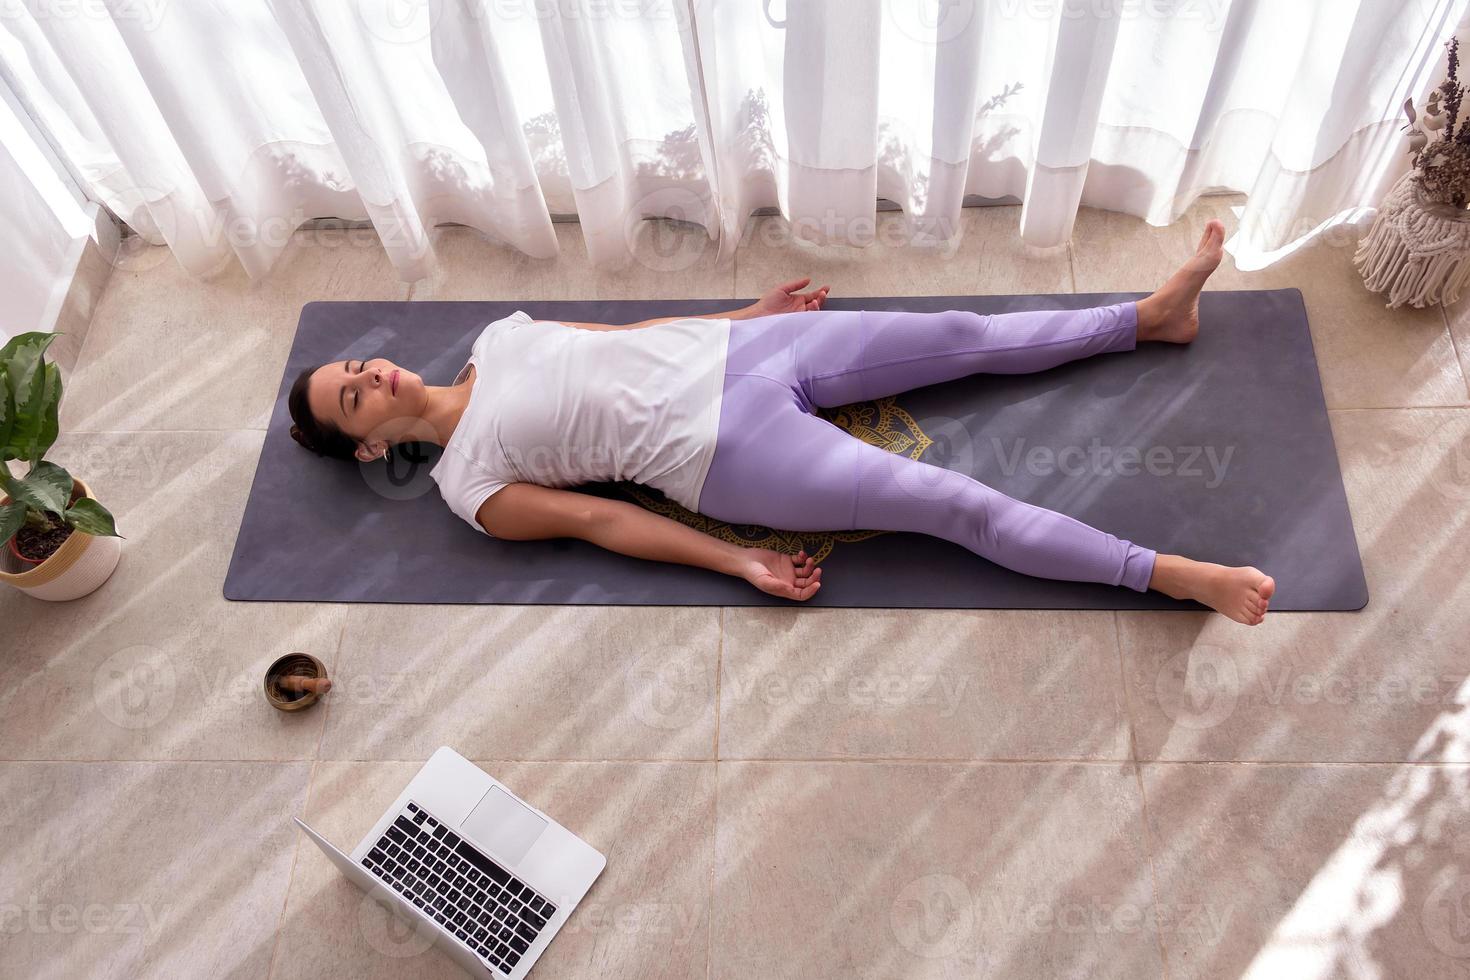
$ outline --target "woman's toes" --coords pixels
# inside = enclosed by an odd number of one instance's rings
[[[1197,252],[1202,253],[1208,252],[1213,248],[1217,234],[1223,232],[1223,224],[1216,219],[1212,219],[1207,225],[1200,240]]]
[[[1246,566],[1230,568],[1221,568],[1217,586],[1219,598],[1207,603],[1231,619],[1243,624],[1254,626],[1263,622],[1269,608],[1269,596],[1274,590],[1274,581],[1256,569]]]

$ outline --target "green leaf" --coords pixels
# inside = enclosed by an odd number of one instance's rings
[[[9,444],[14,422],[13,399],[10,390],[6,362],[0,359],[0,451]],[[0,454],[0,460],[8,458]]]
[[[10,353],[7,363],[8,388],[12,397],[13,426],[7,441],[0,449],[7,459],[38,459],[35,451],[60,399],[61,389],[58,372],[49,372],[41,355],[55,335],[31,333],[16,339],[33,338],[30,342],[18,345],[13,341],[3,349]]]
[[[83,497],[64,513],[64,519],[67,524],[79,531],[95,536],[121,537],[117,533],[113,516],[99,503],[93,498]]]
[[[24,392],[29,391],[44,360],[42,355],[50,342],[46,334],[28,333],[19,336],[6,345],[0,358],[0,362],[5,363],[11,379],[11,389],[18,402]]]
[[[4,545],[24,524],[27,507],[18,500],[13,500],[0,506],[0,545]]]
[[[39,464],[46,453],[54,443],[59,431],[59,406],[62,389],[62,381],[59,367],[53,363],[47,363],[44,370],[45,376],[46,394],[43,400],[44,410],[38,431],[28,449],[27,458],[33,467]]]
[[[60,333],[28,332],[14,336],[0,351],[0,362],[8,361],[22,347],[38,345],[42,353]]]
[[[53,463],[41,462],[22,479],[13,483],[11,496],[34,510],[51,512],[60,515],[67,511],[73,488],[73,479],[67,471]]]

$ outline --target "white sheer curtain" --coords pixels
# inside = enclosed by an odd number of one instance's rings
[[[58,178],[23,114],[9,97],[0,97],[0,188],[0,240],[7,245],[7,259],[0,269],[0,347],[13,335],[35,330],[51,330],[64,297],[68,274],[93,225],[72,191]]]
[[[875,194],[898,202],[911,218],[915,240],[953,235],[963,194],[1023,199],[1019,235],[1030,244],[1052,247],[1068,240],[1079,204],[1126,212],[1160,225],[1172,222],[1204,191],[1247,191],[1249,199],[1232,249],[1248,259],[1287,244],[1343,210],[1376,204],[1378,189],[1403,156],[1401,103],[1422,93],[1443,56],[1442,43],[1464,14],[1464,0],[993,0],[989,3],[931,0],[854,0],[815,4],[789,0],[731,3],[709,0],[696,19],[725,241],[735,240],[752,207],[778,206],[802,237],[862,244],[872,235]]]
[[[536,257],[556,254],[551,213],[576,212],[592,262],[612,266],[627,260],[636,223],[651,215],[702,223],[728,258],[753,208],[775,206],[811,241],[870,242],[878,196],[901,204],[919,242],[955,236],[965,194],[1023,199],[1018,236],[1037,246],[1066,242],[1079,204],[1125,211],[1162,225],[1176,219],[1202,191],[1243,190],[1249,198],[1234,248],[1239,260],[1286,245],[1343,210],[1370,205],[1403,164],[1399,105],[1427,88],[1469,0],[180,0],[19,0],[0,10],[0,71],[94,195],[150,241],[168,243],[184,266],[203,275],[238,261],[251,276],[266,273],[295,226],[312,217],[370,218],[403,279],[421,278],[433,264],[433,225],[460,222]]]
[[[693,129],[692,87],[683,59],[685,47],[670,0],[611,16],[578,14],[578,4],[506,0],[80,0],[63,16],[49,0],[24,0],[0,11],[0,68],[100,200],[149,241],[168,244],[186,268],[205,275],[237,260],[253,276],[266,272],[297,224],[316,216],[371,219],[402,278],[421,278],[432,264],[431,226],[461,222],[539,258],[556,254],[550,213],[578,213],[593,262],[612,266],[627,257],[630,222],[664,212],[708,222],[711,198]]]

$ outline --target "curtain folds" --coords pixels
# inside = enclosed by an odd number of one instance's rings
[[[1017,235],[1032,246],[1065,244],[1082,204],[1131,213],[1157,225],[1175,221],[1201,193],[1238,190],[1248,195],[1232,250],[1248,269],[1342,212],[1371,205],[1405,166],[1401,106],[1439,80],[1445,39],[1463,22],[1470,0],[653,0],[79,0],[63,9],[47,0],[16,0],[0,16],[0,74],[96,198],[150,242],[167,243],[183,266],[203,276],[238,263],[252,277],[266,274],[298,224],[315,217],[370,219],[401,278],[419,279],[433,269],[435,225],[459,222],[536,258],[558,253],[551,215],[576,213],[590,260],[609,268],[629,261],[644,217],[673,217],[703,225],[724,260],[736,250],[755,208],[778,207],[798,239],[863,245],[874,241],[878,197],[900,204],[914,245],[952,243],[966,195],[1021,199]]]

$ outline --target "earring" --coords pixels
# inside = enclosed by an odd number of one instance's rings
[[[384,457],[386,461],[391,466],[393,462],[393,452],[391,446],[385,450]]]

